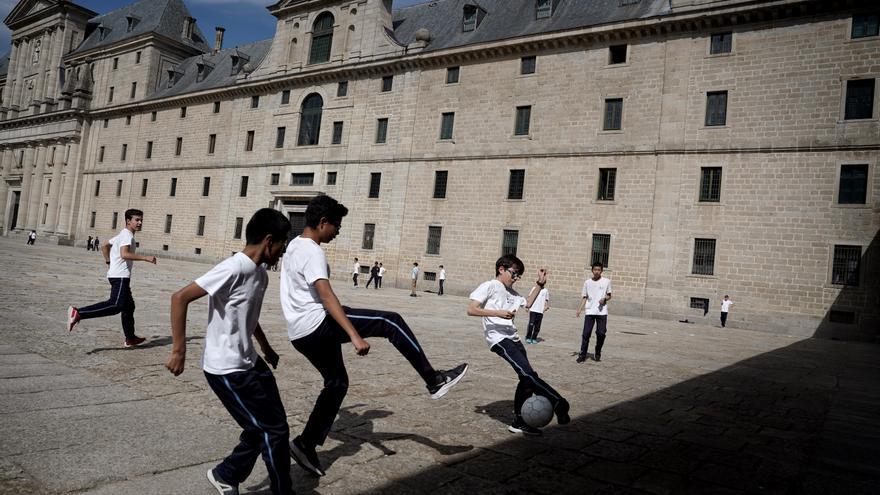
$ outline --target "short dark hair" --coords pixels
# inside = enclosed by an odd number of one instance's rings
[[[603,263],[599,261],[592,262],[591,269],[597,267],[602,268],[604,271],[604,267]]]
[[[308,204],[305,215],[306,225],[312,228],[317,228],[322,218],[326,218],[330,223],[341,222],[342,218],[346,216],[348,212],[347,208],[335,199],[327,195],[320,195],[313,198]]]
[[[414,262],[413,264],[414,266],[418,266],[418,262]]]
[[[143,213],[141,210],[137,209],[129,209],[127,210],[126,210],[124,215],[125,217],[126,222],[127,221],[131,220],[134,216],[138,216],[143,217]]]
[[[502,256],[496,261],[495,268],[495,276],[499,275],[498,274],[498,269],[502,267],[507,268],[515,267],[521,275],[525,270],[524,263],[519,258],[511,254],[507,254]]]
[[[279,211],[271,208],[263,208],[254,213],[246,227],[246,241],[248,245],[252,245],[259,244],[268,235],[272,235],[275,240],[287,240],[290,233],[291,227],[289,220]]]

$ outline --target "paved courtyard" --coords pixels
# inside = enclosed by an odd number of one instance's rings
[[[342,304],[399,311],[411,325],[437,368],[467,361],[472,370],[456,389],[439,401],[431,401],[416,374],[387,342],[375,341],[369,357],[359,358],[346,348],[351,387],[329,441],[318,451],[328,475],[318,480],[291,466],[297,493],[345,494],[354,493],[790,493],[876,493],[880,482],[880,346],[815,339],[733,329],[612,316],[602,362],[575,363],[580,324],[570,309],[555,308],[546,315],[541,344],[527,347],[534,368],[572,402],[572,424],[548,427],[541,438],[523,438],[506,432],[517,378],[507,364],[487,350],[478,319],[465,316],[466,299],[454,296],[409,298],[407,289],[353,290],[345,281],[333,281]],[[41,243],[27,248],[22,239],[0,238],[0,494],[211,494],[203,473],[233,448],[239,430],[208,388],[199,366],[207,304],[202,300],[190,308],[187,370],[176,379],[163,368],[171,343],[168,321],[170,294],[210,268],[205,264],[160,259],[158,266],[137,263],[133,283],[138,334],[150,339],[142,347],[124,350],[118,317],[84,321],[72,335],[64,331],[67,305],[85,305],[107,297],[105,267],[98,253]],[[321,385],[319,374],[288,344],[278,301],[278,274],[272,274],[261,321],[281,359],[276,375],[293,435],[300,431]],[[265,470],[260,462],[241,492],[269,494]],[[554,303],[576,303],[578,294],[553,293]]]

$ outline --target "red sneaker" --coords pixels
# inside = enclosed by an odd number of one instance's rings
[[[72,331],[78,324],[80,320],[80,316],[76,308],[70,306],[68,309],[68,332]]]
[[[142,337],[139,337],[135,336],[134,338],[130,339],[126,339],[124,342],[124,347],[128,348],[129,347],[134,347],[146,341],[146,339]]]

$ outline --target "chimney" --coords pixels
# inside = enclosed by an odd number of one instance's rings
[[[213,52],[216,53],[222,50],[223,40],[225,28],[221,27],[216,27],[215,42],[214,48]]]

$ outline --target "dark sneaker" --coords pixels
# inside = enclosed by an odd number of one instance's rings
[[[232,485],[227,483],[221,479],[214,473],[214,469],[209,469],[207,472],[207,478],[212,485],[217,491],[221,495],[239,495],[239,490],[237,485]]]
[[[557,419],[558,424],[562,425],[567,424],[571,421],[570,417],[568,413],[570,408],[569,402],[565,399],[561,399],[557,404],[555,408],[555,412]]]
[[[521,419],[517,418],[514,423],[508,426],[508,431],[512,433],[528,435],[529,436],[538,436],[542,435],[542,430],[532,427],[528,425]]]
[[[75,329],[78,324],[80,320],[80,316],[77,309],[71,306],[68,309],[68,321],[67,319],[68,327],[69,332]]]
[[[597,352],[597,353],[594,354],[594,361],[598,362],[601,361],[601,354]]]
[[[586,361],[586,356],[582,355],[579,355],[576,361],[578,363],[582,363]]]
[[[134,347],[141,344],[146,341],[146,338],[136,336],[130,339],[125,339],[124,343],[124,347],[128,348],[130,347]]]
[[[307,471],[316,476],[320,477],[326,475],[319,461],[314,447],[308,447],[302,442],[301,437],[297,436],[290,444],[291,453],[297,464]]]
[[[427,387],[432,399],[438,399],[445,395],[450,389],[458,383],[468,370],[468,365],[465,363],[447,371],[438,371],[436,385]]]

